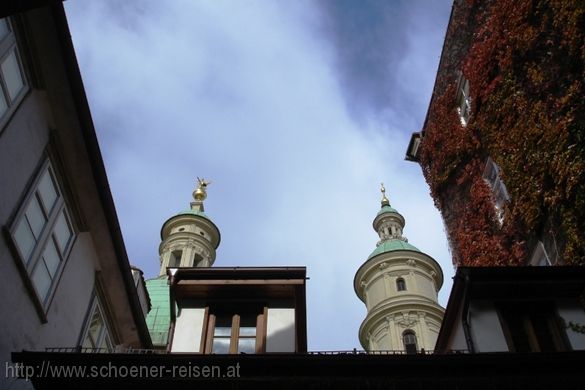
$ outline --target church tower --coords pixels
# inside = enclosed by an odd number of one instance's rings
[[[206,188],[210,182],[198,178],[198,187],[193,193],[194,200],[190,203],[190,208],[171,217],[164,223],[161,229],[161,241],[159,251],[161,265],[159,275],[166,275],[166,267],[209,267],[213,265],[216,257],[215,249],[219,246],[220,238],[220,233],[218,228],[207,216],[204,212],[204,201],[207,197]]]
[[[437,294],[443,283],[443,275],[439,264],[431,257],[410,244],[403,234],[406,219],[391,206],[382,183],[382,193],[381,208],[374,219],[373,227],[380,237],[376,248],[358,270],[354,279],[354,288],[357,295],[366,304],[367,314],[359,330],[359,340],[366,351],[397,350],[413,353],[433,349],[437,338],[443,316],[444,310],[438,303]]]
[[[220,242],[220,233],[218,228],[204,212],[204,201],[207,196],[206,189],[211,182],[198,178],[198,186],[193,193],[193,200],[190,204],[190,209],[178,213],[163,223],[161,230],[161,242],[159,246],[160,264],[160,271],[158,277],[146,281],[146,285],[151,301],[151,309],[146,320],[154,347],[158,349],[166,349],[168,344],[169,330],[171,322],[171,312],[169,296],[169,287],[167,273],[167,267],[211,267],[216,259],[216,250]]]

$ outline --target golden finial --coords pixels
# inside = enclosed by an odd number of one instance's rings
[[[381,204],[382,207],[386,206],[390,206],[390,204],[389,200],[386,196],[385,191],[386,193],[386,190],[383,183],[381,183],[381,187],[380,189],[382,193],[382,197]]]
[[[193,193],[193,198],[197,201],[203,201],[207,198],[206,188],[210,183],[211,185],[211,181],[208,181],[203,178],[201,180],[198,176],[197,178],[198,182],[198,186],[196,190]]]

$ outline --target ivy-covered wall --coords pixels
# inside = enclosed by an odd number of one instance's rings
[[[420,157],[421,165],[437,207],[442,211],[449,237],[455,264],[474,266],[526,264],[536,241],[548,232],[554,236],[562,263],[585,264],[585,31],[585,0],[455,0],[431,103],[423,131],[424,135]],[[510,197],[506,204],[503,225],[498,221],[490,188],[482,177],[488,155],[498,164]],[[459,70],[470,83],[471,117],[466,127],[461,124],[457,111],[457,83]]]

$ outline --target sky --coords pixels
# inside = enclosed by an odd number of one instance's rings
[[[419,165],[403,159],[412,132],[421,130],[429,103],[451,6],[450,0],[256,0],[90,1],[72,0],[64,3],[78,60],[130,262],[143,270],[146,278],[158,276],[160,228],[169,217],[189,207],[197,176],[211,180],[204,211],[222,231],[215,266],[307,266],[308,350],[338,350],[361,349],[357,333],[367,311],[353,291],[353,275],[375,248],[378,237],[371,224],[380,207],[380,183],[384,181],[391,204],[407,219],[404,234],[410,242],[439,262],[446,278],[438,300],[445,307],[450,290],[453,268],[440,214],[434,206]]]

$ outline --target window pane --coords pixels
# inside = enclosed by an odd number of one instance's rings
[[[55,275],[60,263],[60,258],[55,245],[54,241],[50,238],[45,249],[43,253],[43,259],[46,265],[52,280]]]
[[[87,335],[87,337],[90,337],[94,346],[97,346],[97,343],[100,337],[100,335],[104,326],[103,320],[101,314],[99,310],[99,306],[96,305],[92,316]]]
[[[229,353],[230,339],[228,338],[216,338],[213,341],[212,353],[222,354],[226,354]]]
[[[4,60],[0,67],[4,78],[5,83],[7,87],[7,91],[11,102],[14,102],[16,98],[24,87],[24,83],[16,55],[16,51],[13,50]]]
[[[256,334],[256,327],[240,327],[240,336],[255,336]]]
[[[113,350],[111,340],[106,330],[105,338],[104,336],[103,341],[101,344],[99,348],[103,349],[107,351],[111,351]]]
[[[40,181],[38,187],[38,191],[44,206],[48,212],[50,212],[57,198],[57,191],[49,170],[47,170]]]
[[[45,224],[46,219],[42,211],[36,196],[33,196],[25,213],[33,233],[36,239],[38,240]]]
[[[255,353],[255,338],[240,338],[238,344],[238,352],[241,353],[246,353],[251,354]]]
[[[231,334],[231,327],[217,326],[215,328],[214,336],[230,336]]]
[[[62,210],[58,217],[53,230],[61,253],[64,254],[69,244],[70,240],[72,236],[71,230],[67,221],[65,214],[65,210]]]
[[[36,241],[32,232],[26,220],[26,218],[22,218],[16,229],[14,233],[14,238],[22,256],[24,261],[28,262],[29,257],[35,245]]]
[[[93,343],[93,342],[90,337],[86,336],[84,340],[83,339],[82,347],[85,348],[95,348],[95,346]]]
[[[0,40],[1,40],[6,36],[9,34],[9,30],[7,22],[7,20],[3,18],[4,19],[0,19]]]
[[[51,277],[48,272],[43,261],[39,261],[36,266],[33,272],[32,277],[32,281],[35,288],[40,297],[42,302],[44,302],[49,291],[51,284]]]

